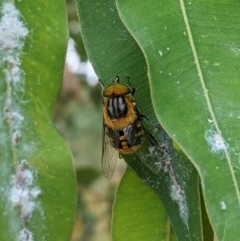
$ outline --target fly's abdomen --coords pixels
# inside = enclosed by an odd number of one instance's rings
[[[143,132],[141,124],[138,120],[132,124],[129,125],[121,130],[118,130],[110,128],[107,129],[107,134],[109,137],[111,141],[112,146],[116,149],[119,150],[120,153],[125,154],[129,154],[134,152],[140,147],[142,138],[143,136]]]

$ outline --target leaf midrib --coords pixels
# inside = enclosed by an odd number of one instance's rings
[[[218,134],[222,137],[222,134],[218,124],[218,122],[214,112],[213,109],[208,92],[203,75],[202,69],[199,61],[197,52],[193,38],[192,32],[190,26],[186,10],[184,0],[179,0],[181,10],[183,17],[183,18],[187,33],[187,35],[190,45],[194,59],[195,65],[197,69],[198,76],[203,90],[205,99],[206,99],[208,110],[211,116],[212,122]],[[225,148],[224,151],[232,178],[233,180],[234,187],[236,191],[237,196],[239,205],[240,205],[240,193],[238,184],[236,179],[231,161],[230,155],[228,151],[228,148]]]

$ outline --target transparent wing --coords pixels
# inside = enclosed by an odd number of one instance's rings
[[[103,126],[102,143],[102,167],[103,175],[107,178],[111,178],[115,170],[117,161],[119,157],[119,151],[118,151],[112,147],[112,145],[110,139],[106,133],[107,130],[105,126]]]

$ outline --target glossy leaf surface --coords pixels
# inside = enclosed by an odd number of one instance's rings
[[[239,129],[240,77],[239,66],[240,56],[239,52],[240,40],[239,36],[240,24],[239,12],[240,8],[240,2],[235,0],[207,1],[198,0],[189,2],[184,0],[174,1],[134,1],[118,0],[118,7],[121,17],[143,51],[146,58],[151,85],[153,105],[158,118],[171,137],[177,141],[186,154],[192,161],[200,174],[206,206],[210,219],[219,240],[237,240],[240,234],[240,230],[236,227],[240,225],[240,184],[239,159]]]
[[[150,91],[147,74],[147,68],[145,60],[141,50],[119,18],[114,1],[108,0],[104,0],[96,2],[91,2],[84,0],[77,0],[80,19],[82,35],[88,55],[98,75],[105,84],[109,84],[119,74],[121,82],[127,82],[125,76],[131,76],[131,85],[136,88],[135,97],[138,109],[142,114],[146,115],[149,121],[146,120],[146,126],[151,133],[157,137],[160,146],[156,147],[156,155],[154,160],[145,162],[148,158],[149,150],[144,149],[142,156],[135,155],[129,156],[125,156],[126,161],[141,178],[146,183],[155,191],[162,201],[165,208],[170,219],[174,230],[179,240],[202,240],[198,187],[198,177],[196,172],[184,156],[176,151],[172,146],[172,142],[157,124],[151,102]],[[161,148],[162,143],[165,148],[166,153]],[[163,157],[167,153],[167,161]],[[117,217],[118,213],[113,215]]]
[[[114,205],[113,212],[113,225],[112,234],[113,240],[123,241],[134,240],[142,241],[149,240],[153,241],[166,240],[176,240],[173,232],[171,228],[170,222],[166,214],[163,206],[154,192],[152,192],[147,185],[143,185],[141,179],[130,169],[128,169],[125,174],[120,183]]]

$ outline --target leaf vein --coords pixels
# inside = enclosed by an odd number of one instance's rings
[[[186,28],[187,34],[192,52],[193,54],[195,65],[197,69],[198,76],[203,89],[204,94],[207,104],[208,109],[215,128],[217,132],[221,137],[222,135],[221,131],[220,129],[211,103],[210,98],[208,94],[208,90],[206,86],[201,67],[198,57],[197,51],[195,45],[189,21],[187,14],[185,5],[184,0],[179,0],[180,6],[182,12],[184,23]],[[231,162],[231,158],[227,148],[224,151],[231,175],[233,180],[233,184],[236,191],[237,197],[239,203],[240,205],[240,193],[239,188],[236,177],[235,176],[233,167]]]

